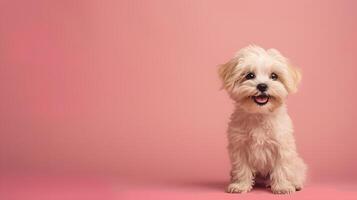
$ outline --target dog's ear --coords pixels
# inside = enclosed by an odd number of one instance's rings
[[[238,63],[237,59],[233,58],[224,64],[220,65],[218,71],[219,76],[221,79],[223,84],[222,85],[221,89],[225,89],[229,90],[229,89],[233,88],[235,81],[234,75],[235,73],[235,69]]]
[[[286,85],[289,92],[290,93],[295,93],[297,90],[297,88],[301,80],[301,74],[300,70],[296,68],[289,64],[288,67],[288,73],[290,77],[290,80]]]

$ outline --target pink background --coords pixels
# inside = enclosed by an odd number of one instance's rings
[[[299,92],[288,99],[289,111],[294,122],[299,152],[309,165],[309,182],[312,186],[305,191],[324,191],[324,186],[313,186],[319,182],[346,183],[357,178],[356,141],[357,103],[356,99],[357,49],[357,4],[354,0],[316,1],[254,1],[198,1],[184,0],[176,1],[154,0],[147,1],[87,0],[36,1],[2,0],[0,4],[0,119],[1,175],[8,195],[28,194],[21,187],[44,184],[54,181],[54,188],[77,177],[110,179],[121,188],[130,188],[130,183],[146,183],[150,185],[174,183],[187,186],[186,182],[201,183],[206,190],[210,191],[209,183],[216,191],[215,195],[223,195],[224,186],[228,179],[229,164],[226,149],[225,131],[232,108],[232,103],[224,92],[219,90],[220,84],[217,74],[217,65],[226,61],[240,48],[252,43],[268,48],[277,48],[303,71],[303,79]],[[146,193],[173,197],[170,193],[161,193],[161,188]],[[64,180],[57,177],[69,177]],[[190,194],[180,193],[184,197]]]

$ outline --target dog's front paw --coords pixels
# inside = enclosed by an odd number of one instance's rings
[[[274,194],[288,194],[292,193],[296,191],[296,189],[293,185],[289,184],[278,184],[271,186],[271,189]]]
[[[228,187],[227,188],[227,192],[230,193],[244,193],[249,192],[252,188],[252,184],[249,182],[233,182],[235,183],[230,183]]]

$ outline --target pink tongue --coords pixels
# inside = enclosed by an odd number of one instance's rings
[[[264,103],[269,99],[266,97],[261,97],[257,96],[259,97],[255,97],[256,101],[260,103]]]

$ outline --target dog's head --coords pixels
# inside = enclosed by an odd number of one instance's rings
[[[286,97],[289,93],[296,92],[301,76],[299,71],[290,65],[289,61],[280,52],[275,49],[264,50],[263,48],[256,46],[249,46],[242,49],[230,60],[225,64],[221,65],[219,69],[219,74],[223,82],[223,86],[228,92],[230,96],[241,108],[250,113],[264,113],[271,112],[283,104]]]

